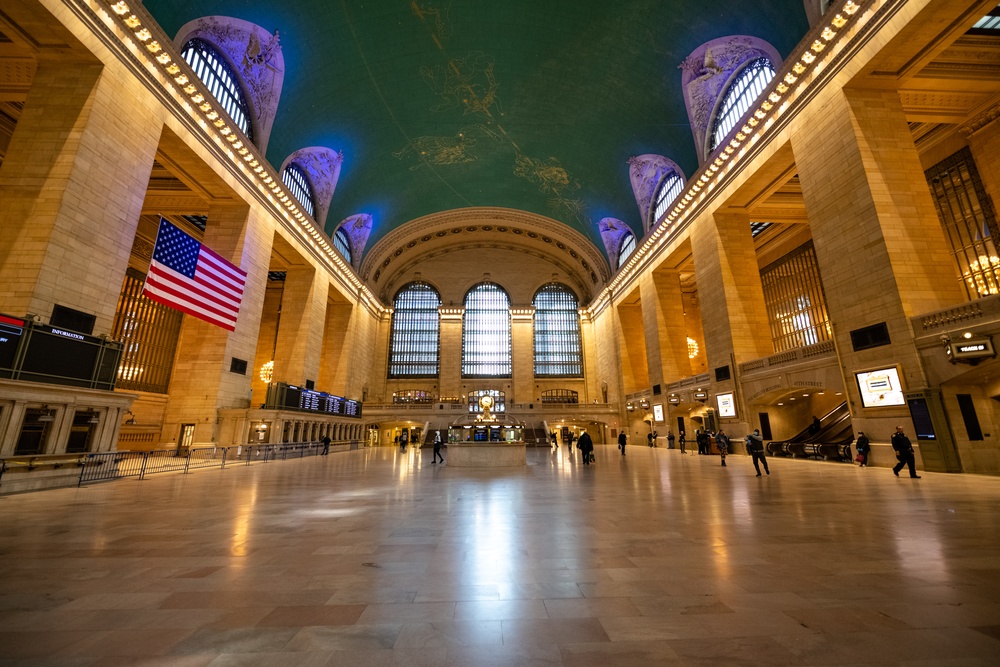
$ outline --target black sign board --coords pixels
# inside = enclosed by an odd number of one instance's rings
[[[282,383],[278,383],[269,387],[266,408],[287,409],[324,414],[345,416],[361,418],[361,402],[317,391]]]
[[[25,321],[1,315],[0,316],[0,376],[2,376],[2,370],[6,370],[13,369],[15,359],[17,351],[23,337]],[[4,376],[9,378],[9,373]]]
[[[908,398],[907,403],[915,430],[917,440],[936,440],[936,436],[927,401],[925,398]]]

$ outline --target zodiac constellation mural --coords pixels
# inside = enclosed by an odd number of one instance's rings
[[[513,153],[512,174],[536,185],[541,193],[547,195],[546,205],[559,214],[574,220],[585,229],[589,224],[583,201],[571,195],[582,188],[554,156],[541,159],[524,154],[514,138],[508,134],[501,121],[504,115],[494,57],[481,51],[473,51],[460,58],[448,58],[445,64],[437,67],[421,67],[418,73],[440,101],[430,107],[431,111],[442,113],[461,110],[463,117],[475,117],[479,122],[464,128],[454,136],[423,136],[414,138],[393,155],[398,159],[415,159],[414,170],[427,166],[468,164],[476,161],[483,151],[505,148]],[[446,11],[431,4],[419,4],[413,1],[410,10],[427,28],[432,39],[444,55],[444,43],[452,32]],[[478,138],[489,138],[490,142],[480,142]]]

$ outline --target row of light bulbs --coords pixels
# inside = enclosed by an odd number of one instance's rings
[[[210,133],[216,133],[233,149],[228,153],[231,159],[257,180],[258,186],[279,209],[298,223],[298,229],[305,240],[328,261],[340,268],[340,275],[344,277],[362,294],[368,290],[307,216],[301,211],[294,198],[286,190],[282,182],[272,174],[268,164],[259,159],[243,141],[227,120],[227,114],[219,112],[199,89],[195,82],[168,51],[153,36],[152,32],[132,10],[125,1],[109,3],[111,10],[136,38],[159,66],[173,81],[202,114],[207,123],[202,123],[203,129]],[[378,309],[383,309],[376,299],[365,299]],[[216,138],[222,147],[226,145]]]
[[[848,0],[841,13],[836,13],[820,35],[800,57],[771,93],[761,101],[752,115],[723,150],[702,172],[699,178],[689,186],[686,193],[678,198],[671,211],[646,242],[629,259],[625,267],[606,288],[607,293],[628,279],[633,269],[657,247],[665,243],[671,232],[679,228],[680,224],[689,217],[692,205],[701,203],[707,194],[717,183],[712,181],[747,140],[752,144],[760,140],[761,133],[770,127],[777,112],[761,128],[757,128],[773,108],[812,65],[814,71],[818,71],[819,64],[813,65],[820,53],[824,51],[837,34],[860,9],[860,4],[852,0]]]

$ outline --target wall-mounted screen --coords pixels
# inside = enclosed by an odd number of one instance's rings
[[[653,410],[654,420],[657,422],[664,422],[664,413],[662,404],[653,404]]]
[[[733,393],[726,393],[724,394],[719,394],[716,398],[720,417],[736,417],[736,411]]]
[[[892,367],[870,371],[855,373],[856,380],[858,385],[863,406],[867,408],[873,407],[902,406],[906,403],[897,367]]]

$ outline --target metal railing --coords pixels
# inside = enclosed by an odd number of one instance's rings
[[[151,474],[171,472],[187,473],[194,469],[219,468],[236,465],[248,465],[315,456],[322,453],[323,447],[322,442],[302,442],[296,443],[218,447],[191,448],[186,451],[170,450],[158,450],[142,452],[119,451],[87,454],[81,461],[81,471],[78,484],[134,477],[142,479]],[[361,444],[359,440],[331,441],[330,451],[357,450]]]

